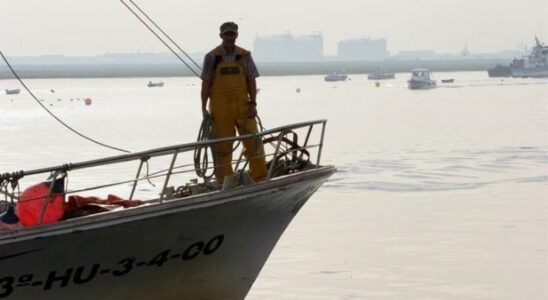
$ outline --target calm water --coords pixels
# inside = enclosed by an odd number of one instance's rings
[[[378,88],[363,75],[355,75],[347,82],[325,83],[321,76],[277,77],[260,77],[259,111],[265,126],[270,128],[289,123],[324,118],[329,119],[323,162],[336,165],[339,171],[304,207],[282,237],[249,294],[248,299],[548,299],[548,127],[548,79],[489,79],[485,72],[436,73],[437,79],[454,78],[454,84],[442,84],[435,90],[411,91],[406,88],[407,74],[397,74],[395,80],[385,81]],[[195,140],[200,120],[199,80],[188,78],[163,78],[165,88],[146,88],[147,79],[80,79],[26,80],[28,84],[52,111],[77,129],[103,142],[134,151]],[[60,126],[23,91],[18,96],[0,95],[0,172],[41,167],[117,154],[85,141]],[[0,90],[19,87],[15,81],[0,81]],[[85,97],[93,98],[92,106],[82,104]]]

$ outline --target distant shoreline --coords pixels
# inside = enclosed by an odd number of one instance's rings
[[[339,71],[351,74],[365,74],[379,67],[388,72],[409,72],[415,68],[427,68],[434,72],[469,71],[484,71],[498,64],[507,64],[507,60],[495,59],[486,59],[484,60],[431,60],[397,61],[393,60],[373,62],[357,61],[338,61],[291,63],[257,63],[259,71],[262,76],[320,75],[330,71]],[[19,76],[26,79],[37,78],[106,78],[129,77],[187,77],[194,76],[182,63],[166,63],[162,64],[52,64],[48,65],[28,64],[13,65]],[[0,79],[14,79],[13,75],[6,66],[0,66]]]

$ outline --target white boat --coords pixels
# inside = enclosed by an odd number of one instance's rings
[[[149,81],[147,85],[149,87],[162,87],[164,86],[164,82],[153,82]]]
[[[416,69],[412,70],[412,76],[410,80],[408,81],[408,85],[409,89],[428,89],[435,88],[436,86],[436,80],[433,79],[431,73],[428,69]]]
[[[343,81],[347,80],[348,76],[349,75],[339,73],[337,72],[329,72],[324,78],[324,80],[328,82],[339,81]]]
[[[20,92],[20,89],[5,89],[5,93],[8,95],[12,95],[21,93]]]
[[[535,45],[532,50],[531,54],[521,59],[514,59],[510,66],[511,72],[512,77],[523,78],[534,77],[541,78],[548,77],[548,47],[539,41],[537,37],[535,37]]]
[[[371,80],[375,80],[394,79],[395,77],[395,75],[396,74],[387,72],[378,68],[368,74],[368,79]]]
[[[161,179],[162,184],[158,186],[159,197],[144,200],[141,206],[110,211],[0,233],[0,298],[18,300],[38,299],[43,300],[115,300],[128,299],[151,300],[200,299],[244,299],[278,240],[290,222],[304,204],[336,170],[333,166],[321,166],[320,160],[326,121],[321,120],[290,125],[252,135],[178,145],[90,161],[34,170],[0,174],[0,186],[17,184],[22,178],[52,176],[52,180],[77,173],[133,164],[138,172],[134,180],[117,182],[129,190],[127,199],[133,199],[138,183],[151,179]],[[175,189],[169,186],[178,184],[174,178],[197,170],[177,165],[177,159],[198,150],[204,151],[220,142],[243,140],[247,138],[263,139],[271,147],[264,150],[270,161],[268,179],[262,182],[248,183],[244,180],[234,186],[217,187],[214,182],[190,183]],[[167,162],[168,169],[148,175],[141,175],[144,162]],[[297,145],[297,132],[307,136],[301,146]],[[51,188],[46,197],[37,200],[46,203],[54,196]],[[241,158],[233,163],[237,168],[248,164]],[[112,189],[114,185],[98,184],[97,188]],[[64,195],[82,192],[65,190]],[[17,197],[5,189],[4,194]]]

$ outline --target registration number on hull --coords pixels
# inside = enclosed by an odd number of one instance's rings
[[[62,270],[53,270],[49,271],[47,276],[43,277],[36,276],[32,273],[15,276],[2,276],[0,279],[0,298],[6,298],[15,294],[18,290],[26,288],[39,289],[46,291],[57,288],[65,288],[72,285],[80,285],[88,283],[100,277],[104,277],[109,276],[118,277],[126,275],[137,269],[156,269],[168,264],[187,261],[194,259],[201,255],[210,255],[214,253],[222,246],[224,239],[224,235],[220,234],[207,241],[199,241],[192,244],[181,250],[175,249],[164,249],[145,259],[139,259],[133,256],[129,256],[122,259],[113,265],[98,262],[90,265],[82,266],[75,266]]]

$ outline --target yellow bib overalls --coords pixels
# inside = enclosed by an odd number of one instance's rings
[[[216,66],[210,96],[210,111],[213,121],[213,134],[215,138],[235,137],[235,129],[238,130],[239,135],[254,133],[258,132],[256,120],[247,116],[249,104],[248,87],[244,69],[240,62],[241,57],[245,55],[250,55],[249,52],[240,48],[236,48],[236,60],[228,62],[222,62],[220,48],[213,50],[216,57]],[[262,141],[259,139],[248,139],[243,141],[244,149],[244,156],[249,160],[250,177],[255,181],[265,180],[267,172]],[[225,176],[233,174],[233,169],[231,163],[233,142],[214,145],[215,157],[215,175],[219,183],[223,183]]]

